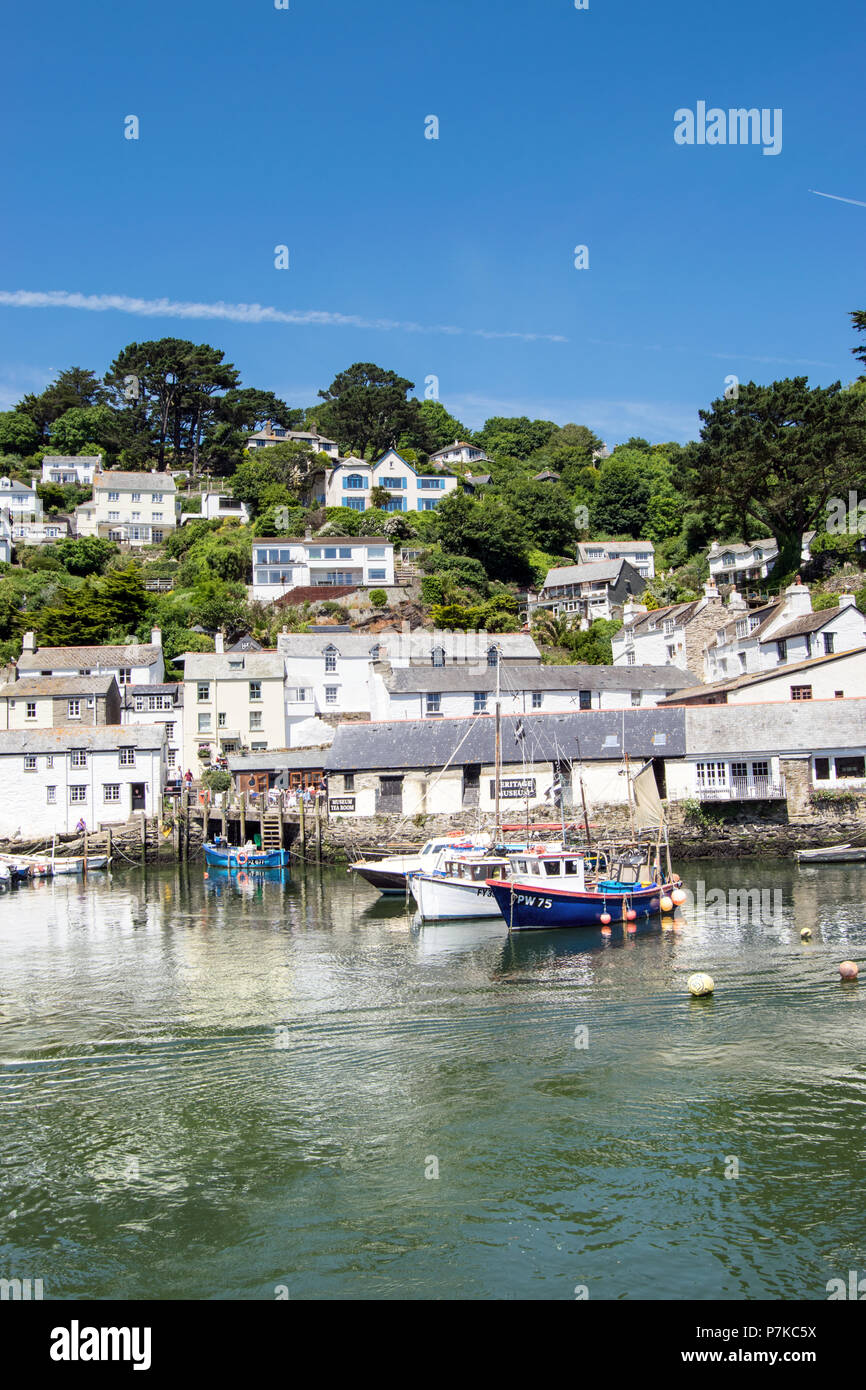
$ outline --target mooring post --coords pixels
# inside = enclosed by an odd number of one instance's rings
[[[242,791],[240,803],[240,842],[242,846],[246,843],[246,793]]]
[[[146,864],[147,844],[147,832],[146,811],[141,811],[141,863],[144,868]]]
[[[305,805],[302,794],[298,798],[299,822],[299,833],[301,844],[302,857],[306,858],[306,834],[305,811]]]
[[[322,798],[317,795],[315,805],[316,831],[316,861],[320,866],[322,859]]]

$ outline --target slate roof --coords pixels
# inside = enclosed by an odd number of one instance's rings
[[[261,546],[276,547],[300,546],[304,547],[341,545],[393,547],[393,541],[386,538],[374,536],[353,536],[323,535],[310,538],[286,537],[256,537],[252,543],[254,549]]]
[[[131,724],[94,727],[68,726],[37,730],[0,731],[0,754],[47,753],[61,753],[71,748],[99,751],[112,751],[122,747],[131,747],[144,751],[163,748],[165,741],[165,728],[163,724]]]
[[[777,629],[768,637],[761,638],[761,642],[773,642],[816,631],[838,616],[840,611],[838,607],[820,610],[797,618]]]
[[[660,689],[664,691],[681,689],[693,684],[693,674],[672,666],[639,665],[624,666],[575,664],[573,665],[509,666],[500,673],[500,687],[506,695],[516,690],[552,691]],[[383,678],[386,688],[394,694],[434,691],[447,692],[481,691],[496,692],[496,668],[456,665],[451,667],[421,667],[395,668]]]
[[[619,577],[623,565],[627,562],[623,559],[618,559],[550,568],[543,587],[545,589],[562,585],[596,582],[615,582]]]
[[[227,757],[228,770],[233,773],[293,770],[322,769],[330,749],[326,746],[317,748],[290,750],[275,752],[252,753],[247,756]]]
[[[688,621],[694,614],[698,607],[699,601],[695,600],[689,602],[676,604],[653,610],[635,620],[630,629],[633,633],[647,633],[654,627],[659,628],[665,620],[673,619],[676,625],[681,625]],[[624,628],[616,636],[617,640],[622,639],[628,629]]]
[[[172,475],[167,472],[156,473],[146,472],[141,473],[113,470],[96,475],[94,482],[94,490],[129,490],[141,492],[176,492],[175,485]]]
[[[742,554],[749,554],[757,550],[763,551],[770,548],[777,549],[777,543],[773,537],[756,540],[749,543],[720,543],[716,549],[710,552],[714,557],[725,553]]]
[[[185,680],[239,680],[284,678],[285,669],[283,656],[279,652],[269,651],[237,653],[184,653]],[[241,662],[241,666],[233,667],[230,662]]]
[[[346,658],[360,658],[371,660],[370,652],[378,647],[385,654],[388,649],[386,637],[393,634],[366,634],[333,630],[319,633],[280,633],[277,649],[281,659],[320,658],[327,647],[334,647],[339,655]]]
[[[135,643],[109,646],[61,647],[38,648],[34,653],[24,651],[17,661],[18,670],[38,668],[42,670],[68,667],[72,669],[103,667],[150,667],[158,661],[162,654],[161,646]]]
[[[38,696],[55,696],[61,698],[67,696],[105,696],[116,683],[114,676],[72,677],[32,677],[19,679],[0,686],[0,698],[24,698]]]
[[[524,759],[537,762],[570,759],[621,761],[623,757],[623,731],[625,736],[625,750],[631,758],[678,757],[685,753],[685,710],[632,709],[509,716],[502,718],[502,760],[505,765],[522,764]],[[339,724],[333,744],[325,760],[326,771],[395,770],[479,763],[491,766],[495,760],[495,720],[479,717],[458,719],[431,719]],[[525,740],[514,739],[518,722],[524,726]]]
[[[579,543],[578,551],[586,551],[592,548],[603,547],[607,550],[614,550],[632,553],[654,553],[654,544],[649,541],[621,541],[612,540],[608,541],[588,541]]]

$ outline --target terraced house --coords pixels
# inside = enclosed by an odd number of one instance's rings
[[[184,682],[183,761],[197,776],[204,761],[216,754],[238,753],[245,748],[260,751],[287,747],[284,696],[285,661],[277,652],[217,652],[212,654],[186,653],[184,659]]]

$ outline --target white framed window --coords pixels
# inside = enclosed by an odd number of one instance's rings
[[[118,685],[126,685],[131,684],[132,678],[132,668],[120,668],[118,674]]]
[[[117,522],[120,520],[120,516],[119,511],[115,510],[109,510],[108,514],[108,518],[109,522]]]
[[[325,651],[325,672],[335,672],[337,668],[337,653],[335,649],[328,647]]]
[[[81,703],[79,699],[68,699],[68,718],[73,719],[79,719],[81,716]]]
[[[441,713],[441,696],[440,692],[427,692],[425,699],[425,711],[427,715],[437,715]]]
[[[37,706],[35,701],[28,701],[26,704],[26,719],[35,719],[37,716]]]
[[[541,709],[543,702],[543,692],[539,691],[532,691],[532,700],[531,704],[533,709]]]
[[[54,755],[46,755],[46,769],[53,769],[54,765]]]
[[[135,766],[135,747],[121,747],[119,750],[119,766]]]
[[[120,784],[103,784],[103,801],[106,803],[120,803]]]
[[[326,704],[331,705],[337,704],[338,700],[338,687],[334,686],[325,686],[325,696]]]
[[[87,755],[86,750],[81,750],[73,749],[70,754],[70,766],[76,768],[82,768],[87,766]]]
[[[249,681],[249,697],[250,701],[261,701],[262,697],[262,684],[260,680]]]
[[[46,804],[56,804],[56,786],[46,786]]]
[[[140,492],[133,492],[131,496],[132,503],[141,503],[141,496],[142,496]]]
[[[82,803],[87,801],[87,785],[70,785],[69,790],[69,797],[70,803]]]
[[[108,491],[108,502],[115,502],[119,501],[119,491]]]
[[[37,771],[37,758],[35,754],[28,754],[24,756],[24,772]]]
[[[204,714],[199,712],[198,717],[198,733],[211,733],[211,715],[208,713]]]
[[[250,719],[249,726],[250,730],[261,730],[263,726],[263,716],[261,711],[250,711]]]
[[[197,682],[197,701],[200,703],[209,701],[210,697],[210,682]]]
[[[225,712],[218,712],[218,728],[226,728],[227,716]]]
[[[167,748],[167,765],[169,769],[174,769],[176,765],[176,750],[173,748]]]

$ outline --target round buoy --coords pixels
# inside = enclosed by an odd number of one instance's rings
[[[808,927],[803,927],[800,932],[800,936],[801,940],[807,940],[811,939],[812,935],[812,930]]]
[[[635,920],[637,916],[636,910],[632,908],[628,908],[625,914],[627,921],[631,922]]]
[[[857,980],[859,973],[858,965],[852,961],[844,961],[839,966],[839,973],[843,980]]]
[[[676,905],[682,905],[686,900],[686,892],[679,887],[674,889],[670,896],[672,901]]]
[[[610,926],[602,926],[601,930],[601,934],[608,937],[612,934]]]
[[[600,915],[600,920],[602,924],[606,926],[610,924],[611,920],[611,915],[608,911],[603,911]]]
[[[714,982],[711,976],[705,973],[699,972],[690,976],[687,983],[689,991],[693,996],[698,997],[710,995],[714,992]]]
[[[661,911],[667,913],[673,911],[674,903],[672,896],[664,895],[660,899],[659,904]]]

